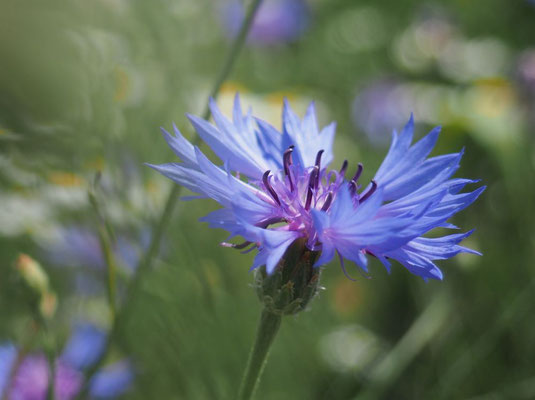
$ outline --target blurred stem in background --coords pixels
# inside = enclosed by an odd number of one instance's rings
[[[464,379],[474,370],[485,357],[495,349],[502,334],[513,325],[520,323],[519,319],[534,312],[528,308],[533,306],[533,301],[532,297],[535,289],[535,280],[532,280],[518,293],[509,297],[504,303],[502,310],[497,313],[498,317],[494,324],[485,330],[483,334],[474,343],[470,344],[467,348],[463,348],[458,358],[449,367],[441,377],[441,381],[436,393],[432,398],[441,399],[451,399],[455,394],[455,390],[462,384]]]
[[[452,309],[452,300],[445,289],[440,295],[435,296],[431,303],[422,313],[396,345],[372,370],[369,375],[369,382],[366,388],[363,392],[356,396],[355,400],[367,400],[380,399],[402,373],[405,369],[434,338],[441,330],[451,315]]]
[[[93,187],[90,190],[88,195],[89,201],[95,212],[99,220],[98,227],[98,235],[102,253],[104,256],[105,262],[107,269],[107,277],[108,299],[109,307],[112,321],[116,316],[116,263],[112,248],[115,238],[111,227],[104,215],[99,203],[96,193],[98,183],[101,176],[97,174]]]
[[[167,199],[162,213],[155,226],[148,249],[140,261],[137,269],[128,286],[123,306],[118,312],[113,314],[112,324],[104,350],[101,355],[91,368],[85,372],[83,386],[77,398],[80,399],[87,397],[90,380],[103,364],[111,348],[111,344],[116,338],[121,326],[127,318],[131,308],[132,302],[140,288],[140,284],[145,275],[151,268],[154,259],[159,250],[164,233],[171,219],[172,214],[177,202],[182,187],[175,184],[173,184]],[[229,52],[210,93],[210,97],[217,98],[222,85],[229,75],[240,52],[244,44],[256,14],[263,0],[254,0],[251,5],[238,34],[232,44]],[[210,115],[209,102],[207,102],[202,117],[207,120]],[[192,144],[198,144],[198,137]]]

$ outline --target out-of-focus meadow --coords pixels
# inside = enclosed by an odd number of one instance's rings
[[[477,228],[465,245],[483,252],[483,257],[467,254],[440,263],[445,280],[426,283],[396,263],[390,276],[376,259],[372,261],[370,279],[351,269],[355,283],[346,278],[335,261],[325,269],[322,278],[324,289],[306,313],[286,318],[274,345],[256,399],[535,399],[535,214],[533,210],[535,195],[535,1],[443,1],[265,0],[249,38],[217,100],[228,114],[236,90],[257,115],[278,127],[285,95],[301,114],[310,100],[315,100],[322,125],[336,119],[335,164],[364,162],[364,179],[370,179],[386,153],[392,128],[400,129],[413,111],[419,137],[435,124],[444,126],[435,154],[466,150],[458,176],[481,179],[489,187],[477,202],[452,221],[463,229]],[[0,0],[0,343],[12,343],[30,353],[49,347],[60,353],[75,324],[90,322],[106,330],[110,325],[106,270],[98,235],[105,219],[114,234],[112,253],[118,263],[117,298],[122,299],[172,185],[143,164],[176,161],[159,132],[160,125],[171,130],[173,121],[189,139],[194,135],[184,113],[200,115],[240,22],[241,2],[200,0],[130,1],[123,0],[63,1]],[[143,279],[128,318],[119,331],[107,361],[129,359],[136,376],[124,399],[223,399],[234,398],[253,338],[260,305],[251,287],[253,276],[249,271],[253,256],[218,246],[226,234],[197,221],[215,205],[207,200],[178,203],[153,268]],[[26,257],[38,261],[49,278],[45,294],[31,288],[24,276]],[[98,214],[87,198],[93,189],[100,205]]]

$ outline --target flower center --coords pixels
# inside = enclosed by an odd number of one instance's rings
[[[323,211],[328,211],[332,204],[342,184],[348,184],[356,207],[370,197],[375,191],[377,187],[376,182],[372,180],[370,189],[363,193],[357,193],[361,187],[358,182],[364,167],[359,163],[355,174],[348,182],[345,178],[348,162],[344,161],[339,171],[333,170],[321,169],[321,162],[324,149],[317,153],[314,166],[305,168],[293,163],[292,156],[294,149],[293,144],[283,153],[283,170],[273,174],[267,169],[258,185],[279,208],[280,216],[275,222],[285,222],[289,225],[284,229],[301,230],[306,234],[313,234],[311,209],[317,209]]]

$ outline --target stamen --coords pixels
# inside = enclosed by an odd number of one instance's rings
[[[337,171],[333,170],[331,170],[327,175],[326,179],[327,185],[329,185],[337,181],[339,174]]]
[[[315,165],[318,166],[319,169],[321,169],[321,159],[322,155],[324,152],[324,150],[320,150],[317,154],[315,161]]]
[[[262,179],[264,184],[264,185],[271,195],[276,202],[280,205],[281,205],[280,201],[276,193],[272,187],[269,182],[269,178],[270,170],[267,170],[264,174]]]
[[[255,225],[261,228],[267,228],[269,225],[278,223],[283,222],[287,222],[282,218],[278,217],[274,217],[262,221]]]
[[[357,191],[357,185],[355,181],[353,180],[352,179],[349,183],[349,189],[352,196],[354,196]]]
[[[359,200],[360,203],[364,202],[366,200],[374,193],[377,188],[377,184],[374,179],[371,182],[372,186]]]
[[[317,189],[317,188],[319,184],[319,167],[315,165],[310,175],[309,182],[309,187],[314,188],[312,189]]]
[[[320,150],[317,154],[315,162],[315,165],[318,169],[318,171],[315,177],[315,181],[314,183],[316,189],[319,185],[320,176],[321,166],[321,159],[322,155],[324,152],[324,150]]]
[[[356,181],[354,182],[357,183],[360,176],[363,170],[363,165],[360,163],[359,162],[357,170],[353,178],[352,177],[352,181]]]
[[[305,205],[305,210],[309,210],[310,208],[311,203],[313,195],[313,192],[311,187],[309,186],[307,191],[307,195]]]
[[[250,245],[253,242],[247,241],[244,242],[239,244],[235,244],[226,242],[221,242],[220,245],[224,247],[234,248],[235,249],[239,249],[237,250],[243,249]]]
[[[325,201],[321,209],[323,211],[327,211],[330,206],[332,202],[333,196],[332,192],[329,192]]]
[[[292,179],[290,173],[289,166],[292,165],[292,154],[294,147],[293,145],[290,145],[283,155],[283,163],[285,174],[288,178],[290,185],[290,190],[293,192],[294,189]]]
[[[246,254],[259,247],[257,243],[251,243],[251,246],[249,248],[242,251],[241,250],[241,254]]]
[[[341,168],[339,172],[342,177],[344,177],[348,166],[348,162],[349,161],[345,160],[344,161]]]

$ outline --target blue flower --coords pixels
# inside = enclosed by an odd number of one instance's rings
[[[85,227],[76,225],[73,225],[60,228],[57,237],[47,238],[38,242],[45,252],[44,257],[48,259],[51,263],[57,266],[68,267],[73,267],[86,266],[98,269],[104,269],[106,265],[102,252],[98,236],[94,231]],[[147,247],[150,240],[150,231],[146,229],[141,232],[137,241],[132,240],[134,235],[127,236],[121,233],[117,236],[116,241],[113,245],[113,249],[114,255],[121,267],[124,267],[127,272],[134,270],[138,263],[141,251]],[[141,246],[137,245],[136,242],[141,242]]]
[[[306,29],[309,21],[309,8],[305,0],[271,0],[261,5],[255,18],[252,25],[249,36],[249,42],[256,45],[271,45],[288,42],[292,42],[300,37]],[[242,2],[235,0],[226,0],[222,8],[221,17],[224,27],[228,36],[232,37],[236,36],[242,24],[245,17],[245,11]]]
[[[76,327],[61,356],[56,360],[55,367],[54,384],[55,398],[59,400],[69,400],[74,399],[81,389],[83,381],[83,370],[93,364],[104,349],[105,341],[105,333],[94,326],[83,322]],[[49,364],[44,353],[21,354],[13,344],[5,344],[0,346],[0,397],[5,396],[10,399],[22,400],[46,399],[49,383]],[[89,393],[91,398],[98,399],[109,399],[119,396],[125,392],[132,383],[134,375],[131,365],[125,361],[120,361],[102,369],[91,379]]]
[[[460,193],[466,185],[477,181],[451,177],[459,167],[462,152],[427,158],[437,140],[440,129],[436,128],[418,142],[412,144],[413,130],[412,116],[400,134],[394,132],[390,150],[372,181],[364,188],[358,183],[363,167],[359,163],[353,176],[348,174],[348,162],[344,161],[340,169],[328,169],[333,158],[332,147],[336,125],[331,124],[320,130],[315,117],[314,103],[310,105],[302,121],[297,117],[286,101],[283,110],[283,125],[281,133],[266,122],[242,113],[239,96],[235,97],[232,122],[224,117],[213,101],[210,105],[215,125],[197,117],[187,115],[196,131],[223,162],[223,166],[214,165],[200,150],[185,139],[175,126],[175,137],[162,129],[166,141],[183,162],[149,166],[199,195],[194,197],[215,199],[222,207],[201,219],[213,227],[228,230],[230,237],[241,236],[246,240],[241,244],[222,243],[229,247],[259,249],[252,268],[265,265],[268,273],[273,272],[289,246],[298,238],[303,238],[311,251],[322,252],[314,266],[326,265],[337,253],[343,265],[343,259],[353,261],[364,271],[368,271],[368,256],[376,256],[390,271],[390,260],[395,259],[411,272],[424,278],[442,279],[442,273],[433,261],[449,258],[461,252],[480,254],[458,244],[472,232],[425,239],[424,234],[437,227],[453,229],[457,228],[447,221],[456,213],[471,204],[485,188],[480,188],[468,193]]]

